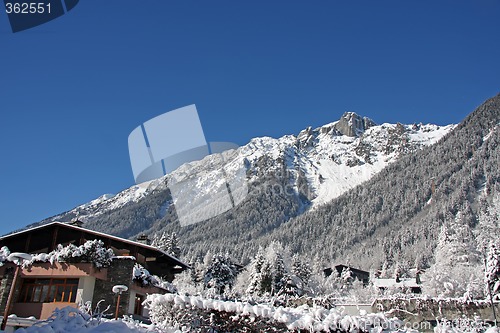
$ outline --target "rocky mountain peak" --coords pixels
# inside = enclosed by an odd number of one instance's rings
[[[345,112],[340,119],[335,125],[335,129],[336,129],[342,134],[347,136],[356,137],[358,136],[371,127],[376,126],[376,123],[368,117],[362,117],[354,112]]]

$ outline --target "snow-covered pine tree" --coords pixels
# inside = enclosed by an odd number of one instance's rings
[[[310,291],[313,295],[325,295],[330,292],[329,288],[324,271],[325,267],[324,268],[323,260],[316,254],[312,257],[311,266],[311,274],[309,279],[309,283]]]
[[[353,282],[353,275],[351,270],[349,267],[345,267],[342,271],[340,277],[340,278],[344,283],[345,284],[349,284]]]
[[[262,273],[262,269],[265,259],[264,250],[261,246],[258,251],[251,263],[249,267],[249,277],[248,286],[246,290],[246,294],[252,295],[254,294],[259,295],[262,291],[262,280],[263,276]]]
[[[156,247],[170,255],[179,258],[181,253],[181,250],[178,244],[179,242],[176,233],[174,232],[169,235],[168,236],[164,231],[161,236],[156,235],[154,236],[151,244]]]
[[[439,236],[437,246],[435,252],[435,263],[426,272],[423,278],[424,284],[424,292],[430,296],[480,298],[484,297],[484,288],[482,288],[482,275],[483,269],[479,258],[479,254],[475,247],[475,240],[468,223],[459,211],[454,219],[442,226]]]
[[[264,295],[297,295],[301,293],[301,285],[304,285],[296,275],[292,272],[291,261],[289,253],[279,242],[272,242],[264,249],[260,248],[247,271],[247,287],[245,291],[247,295],[263,296]],[[307,269],[303,268],[302,274],[304,278],[308,278],[307,273]]]
[[[271,290],[271,294],[275,295],[281,292],[285,287],[288,281],[288,271],[286,266],[285,268],[285,263],[282,252],[275,252],[274,268],[273,277],[273,282]]]
[[[393,278],[395,278],[398,283],[401,279],[410,277],[410,265],[409,261],[403,258],[398,258],[394,266],[395,266],[394,270],[394,274]]]
[[[292,296],[297,296],[303,293],[299,286],[299,279],[294,275],[290,274],[286,272],[281,279],[279,283],[279,288],[280,288],[276,294],[276,295],[281,296],[289,297]]]
[[[180,258],[181,250],[179,246],[179,243],[178,238],[175,232],[173,232],[168,239],[167,244],[167,246],[164,251],[169,254],[177,258]]]
[[[312,272],[310,267],[307,262],[303,261],[297,253],[292,256],[292,266],[291,271],[292,275],[297,276],[297,284],[299,294],[303,294],[310,288],[308,288]]]
[[[225,254],[220,253],[213,256],[211,263],[208,268],[204,276],[204,285],[206,289],[211,289],[217,294],[221,295],[222,294],[229,289],[231,289],[235,281],[238,271],[236,267],[227,253]]]
[[[344,301],[349,295],[350,289],[353,279],[351,270],[348,268],[343,269],[340,274],[338,272],[334,267],[331,275],[327,277],[326,282],[326,292],[332,297],[338,300]]]
[[[202,262],[198,260],[192,261],[191,268],[192,266],[192,268],[189,273],[190,274],[190,278],[193,284],[199,284],[203,279],[204,270]]]
[[[152,239],[151,244],[153,246],[161,250],[164,250],[164,247],[167,242],[167,237],[165,232],[164,231],[161,235],[155,234]]]
[[[477,249],[485,256],[487,255],[490,243],[492,242],[496,243],[500,243],[500,227],[499,223],[500,219],[500,194],[495,194],[490,202],[486,198],[481,201],[482,207],[478,217],[479,225],[475,228],[475,232],[477,243]]]
[[[494,299],[500,299],[500,252],[498,244],[491,242],[489,246],[488,253],[486,259],[485,282],[486,282],[487,292],[492,294]]]
[[[382,265],[381,269],[380,270],[379,278],[388,278],[388,276],[389,264],[387,260],[385,260]]]

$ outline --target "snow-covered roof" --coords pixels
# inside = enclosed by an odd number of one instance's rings
[[[91,234],[98,236],[107,238],[132,245],[157,252],[169,258],[178,263],[183,267],[190,268],[188,264],[177,258],[167,253],[156,247],[150,245],[135,241],[104,233],[92,230],[62,222],[55,221],[50,223],[27,229],[6,235],[0,237],[0,241],[11,237],[36,230],[46,228],[55,225],[76,230],[79,230]]]

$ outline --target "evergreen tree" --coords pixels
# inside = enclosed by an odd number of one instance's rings
[[[173,232],[168,236],[164,231],[161,235],[162,236],[154,235],[151,245],[157,248],[174,257],[179,258],[181,253],[181,250],[178,244],[178,240],[177,236],[175,232]]]
[[[459,211],[454,219],[443,226],[439,235],[434,264],[425,274],[424,281],[424,292],[432,296],[447,297],[483,298],[484,294],[481,281],[481,277],[483,269],[479,259],[479,255],[475,248],[474,238],[467,222],[463,219],[463,215]]]
[[[166,253],[171,255],[174,257],[179,258],[181,253],[181,250],[178,244],[179,243],[178,238],[175,232],[173,232],[167,240],[167,245],[164,250]]]
[[[385,260],[382,265],[381,269],[380,270],[379,278],[388,278],[388,276],[389,264],[387,260]]]
[[[487,292],[489,293],[491,292],[494,298],[500,298],[500,251],[497,244],[491,241],[486,259],[485,281],[488,289]]]
[[[248,286],[246,289],[246,294],[253,295],[262,296],[266,294],[271,295],[301,295],[304,291],[304,282],[294,273],[288,251],[284,249],[280,242],[271,242],[264,251],[261,247],[252,261],[248,273]],[[300,269],[300,273],[305,280],[309,280],[310,272],[306,266],[300,265],[296,262],[294,267],[298,270]]]
[[[280,280],[279,284],[279,289],[276,295],[281,296],[289,297],[292,296],[297,296],[301,294],[302,292],[299,286],[298,278],[295,276],[291,274],[287,273],[286,272]]]
[[[167,237],[165,232],[164,232],[160,235],[156,234],[154,235],[152,240],[151,245],[161,250],[164,250],[165,246],[167,243]]]
[[[248,288],[246,289],[246,293],[251,295],[254,294],[260,294],[263,290],[263,275],[262,270],[264,263],[265,259],[264,254],[264,249],[260,246],[257,253],[252,261],[250,265],[249,271],[249,275]]]
[[[479,224],[475,231],[477,242],[477,249],[482,253],[484,258],[487,255],[490,243],[500,243],[500,226],[498,221],[500,221],[500,194],[495,193],[490,203],[486,198],[481,201],[482,208],[479,214],[478,221],[479,219]]]
[[[292,258],[292,267],[291,271],[292,275],[297,278],[297,286],[300,294],[304,294],[308,289],[312,272],[310,267],[307,262],[302,261],[299,255],[295,254]]]
[[[276,252],[275,255],[274,260],[269,262],[269,264],[272,264],[274,269],[273,271],[272,280],[271,294],[274,295],[280,293],[285,287],[289,279],[287,267],[285,267],[285,263],[282,252]]]
[[[340,277],[341,281],[343,281],[345,285],[352,283],[354,279],[353,276],[351,269],[349,267],[345,267],[342,271]]]
[[[234,284],[238,271],[228,254],[222,254],[220,253],[213,256],[211,263],[206,272],[204,276],[204,285],[206,289],[211,289],[217,294],[221,295],[226,291],[232,288]]]

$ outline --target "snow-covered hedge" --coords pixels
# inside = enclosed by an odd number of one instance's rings
[[[206,299],[196,296],[184,296],[176,294],[168,294],[164,295],[149,295],[144,303],[150,310],[151,320],[160,328],[164,326],[169,327],[175,325],[183,329],[187,328],[194,332],[209,328],[223,331],[229,327],[222,327],[213,318],[218,315],[226,315],[229,322],[222,324],[248,327],[248,325],[253,323],[253,329],[259,331],[286,332],[292,330],[307,330],[314,332],[394,332],[403,327],[403,323],[396,318],[387,318],[382,313],[374,314],[361,313],[357,316],[350,316],[337,309],[327,309],[317,306],[310,307],[306,305],[294,308],[284,307],[276,307],[266,304],[253,305],[243,302]]]

